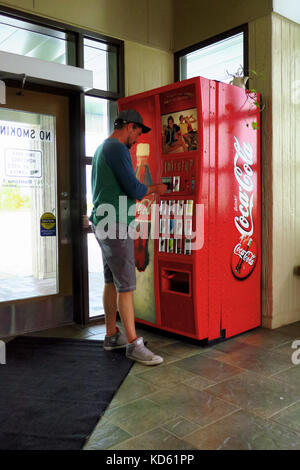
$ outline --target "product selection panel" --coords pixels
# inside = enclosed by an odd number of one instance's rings
[[[180,158],[175,158],[169,159],[165,158],[163,161],[162,177],[161,182],[167,185],[167,193],[178,193],[186,195],[193,194],[195,190],[195,181],[194,162],[194,158]]]

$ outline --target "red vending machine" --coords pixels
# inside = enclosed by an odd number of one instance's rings
[[[153,130],[141,136],[139,142],[131,151],[133,164],[138,178],[147,185],[162,182],[166,183],[169,191],[160,198],[155,195],[146,196],[137,206],[137,215],[145,212],[143,237],[135,239],[135,258],[137,278],[137,289],[134,294],[136,321],[196,339],[210,341],[223,337],[227,338],[257,327],[261,324],[261,250],[260,115],[254,98],[246,90],[234,86],[197,77],[119,100],[119,110],[136,109],[143,117],[144,123]]]

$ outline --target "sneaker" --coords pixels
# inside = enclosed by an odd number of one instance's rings
[[[144,344],[143,338],[140,337],[132,343],[127,344],[126,349],[126,357],[133,360],[141,363],[145,365],[155,365],[159,364],[163,362],[163,358],[151,352]]]
[[[104,350],[110,350],[122,348],[125,348],[128,343],[128,342],[127,338],[124,333],[123,334],[117,326],[117,332],[115,335],[107,336],[106,334],[104,342],[104,347],[103,345]]]

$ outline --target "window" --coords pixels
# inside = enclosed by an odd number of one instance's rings
[[[0,107],[0,154],[1,158],[0,173],[0,243],[1,277],[0,302],[9,301],[54,294],[58,293],[59,286],[58,253],[58,247],[55,220],[57,212],[56,185],[56,120],[55,116],[11,110]],[[47,222],[43,227],[41,220],[41,214]],[[47,137],[39,138],[46,133]],[[20,226],[22,233],[20,237]]]
[[[185,50],[177,52],[175,56],[176,77],[180,80],[191,78],[197,76],[201,76],[208,79],[216,80],[222,82],[229,83],[232,79],[231,74],[235,73],[242,67],[246,72],[248,68],[247,49],[247,27],[242,27],[237,29],[203,42]]]
[[[85,201],[86,203],[86,214],[90,216],[92,208],[91,177],[92,162],[93,156],[97,148],[103,140],[109,136],[113,128],[113,123],[117,115],[117,99],[121,96],[118,92],[118,60],[117,47],[112,44],[107,44],[95,39],[87,38],[83,38],[84,50],[84,67],[94,72],[94,89],[86,93],[85,100],[85,157],[84,161],[85,171],[86,193]],[[102,302],[102,294],[104,283],[104,279],[102,259],[100,249],[93,233],[90,228],[87,233],[88,261],[89,311],[89,317],[94,318],[104,314]]]
[[[117,48],[113,46],[93,40],[88,39],[84,39],[84,68],[94,72],[94,88],[113,92],[117,92]]]
[[[68,33],[36,25],[27,21],[23,21],[0,14],[0,50],[6,52],[13,53],[57,63],[69,65],[75,65],[75,53],[74,34]]]
[[[86,213],[90,216],[93,206],[92,202],[91,181],[92,157],[102,141],[107,138],[112,130],[112,123],[117,115],[117,102],[110,100],[92,96],[85,96],[85,126],[86,130],[85,137],[85,146],[87,158],[85,159],[86,189]],[[88,273],[89,295],[89,317],[92,318],[104,314],[102,302],[102,293],[104,285],[104,279],[102,259],[100,249],[93,233],[87,233],[88,259]]]
[[[102,141],[108,136],[109,130],[109,101],[98,97],[86,96],[85,99],[85,150],[86,156],[92,157],[101,141]]]

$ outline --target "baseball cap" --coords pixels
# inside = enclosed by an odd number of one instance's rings
[[[115,121],[120,120],[130,123],[131,122],[139,125],[142,129],[142,133],[146,133],[152,130],[148,127],[143,124],[143,121],[142,117],[138,111],[131,109],[127,109],[129,110],[124,110],[120,111],[120,112],[115,120]]]

